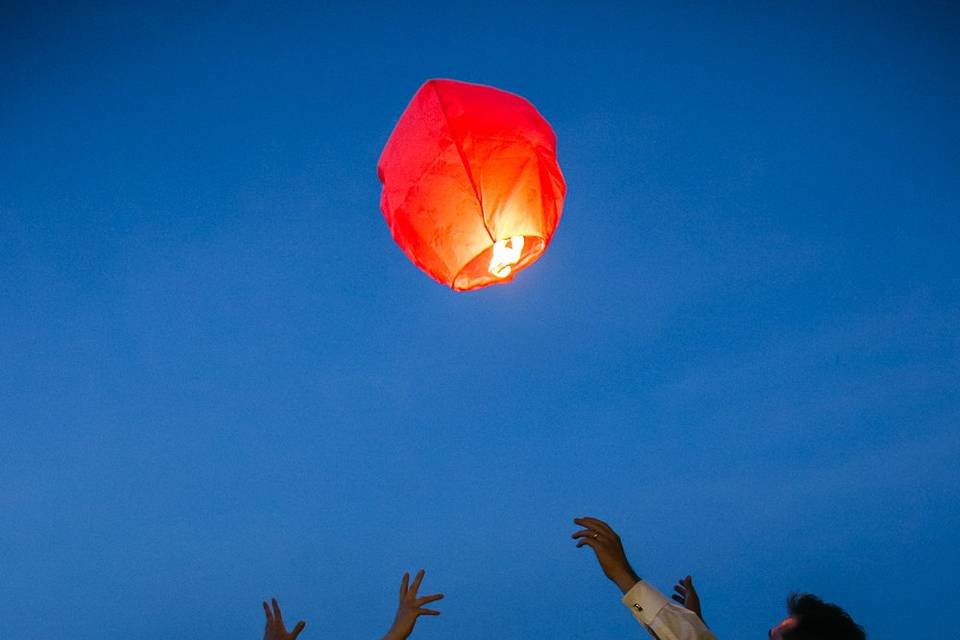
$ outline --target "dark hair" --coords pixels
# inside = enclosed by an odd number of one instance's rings
[[[862,627],[856,624],[849,614],[835,604],[826,603],[814,595],[803,593],[790,595],[787,604],[790,614],[797,619],[797,626],[783,633],[784,640],[866,640],[866,635]]]

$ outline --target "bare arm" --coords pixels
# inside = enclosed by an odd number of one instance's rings
[[[620,538],[610,526],[601,520],[592,517],[574,518],[573,522],[585,528],[572,534],[572,538],[578,539],[577,547],[589,546],[594,552],[604,574],[619,587],[623,594],[630,590],[640,579],[629,564]]]

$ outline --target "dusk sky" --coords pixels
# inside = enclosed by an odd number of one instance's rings
[[[378,640],[391,624],[401,573],[424,567],[426,591],[443,591],[442,616],[419,621],[414,640],[607,639],[645,637],[588,551],[570,541],[575,516],[603,517],[620,532],[636,572],[664,591],[689,572],[699,587],[706,621],[721,639],[765,639],[792,591],[811,591],[846,608],[874,639],[955,637],[960,601],[960,68],[960,10],[956,3],[363,3],[127,5],[26,2],[0,6],[0,638],[260,639],[263,633],[262,599],[277,596],[288,619],[308,621],[301,639]],[[420,84],[435,77],[489,84],[527,97],[553,126],[568,190],[563,217],[547,253],[508,285],[455,294],[421,273],[394,243],[381,213],[376,161],[395,123]]]

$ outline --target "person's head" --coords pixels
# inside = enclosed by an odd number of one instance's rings
[[[770,640],[866,640],[865,632],[844,610],[834,604],[826,603],[812,594],[792,594],[788,600],[788,616],[768,633]]]

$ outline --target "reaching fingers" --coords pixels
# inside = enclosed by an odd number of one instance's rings
[[[415,598],[419,587],[426,572],[422,569],[417,572],[417,573],[411,586],[409,590],[410,594]]]
[[[290,640],[296,640],[297,637],[304,628],[305,626],[305,622],[301,620],[296,625],[290,634]]]
[[[673,600],[677,602],[682,605],[685,605],[685,599],[682,597],[678,595],[675,594],[671,596]]]
[[[282,616],[278,602],[275,597],[272,600],[274,618],[273,618],[276,623],[282,626],[283,624]]]
[[[587,538],[600,539],[604,536],[599,532],[594,530],[588,529],[575,532],[571,537],[575,539],[580,538]]]
[[[400,588],[400,599],[402,600],[405,596],[407,592],[408,588],[409,578],[409,573],[405,572],[403,575]]]
[[[678,582],[678,583],[674,585],[674,589],[678,594],[682,596],[686,596],[688,590],[687,589],[682,582]]]
[[[591,518],[584,517],[582,518],[574,518],[573,522],[581,526],[591,530],[599,531],[601,528],[598,524],[598,520]]]
[[[688,576],[681,581],[684,587],[688,590],[695,593],[696,590],[693,584],[692,576]]]
[[[425,604],[443,599],[444,595],[442,594],[433,594],[418,598],[414,603],[416,607],[421,607]]]
[[[265,612],[268,626],[273,622],[273,616],[269,606],[266,601],[263,601],[262,604]]]
[[[424,608],[419,608],[415,610],[416,614],[420,615],[424,615],[435,616],[440,615],[440,612],[436,610]]]
[[[591,517],[582,517],[574,520],[575,523],[600,532],[605,533],[611,537],[615,538],[616,534],[612,528],[605,522],[599,519]]]
[[[596,551],[598,550],[599,541],[592,537],[586,537],[579,540],[576,545],[577,548],[580,548],[584,546],[589,546]]]

